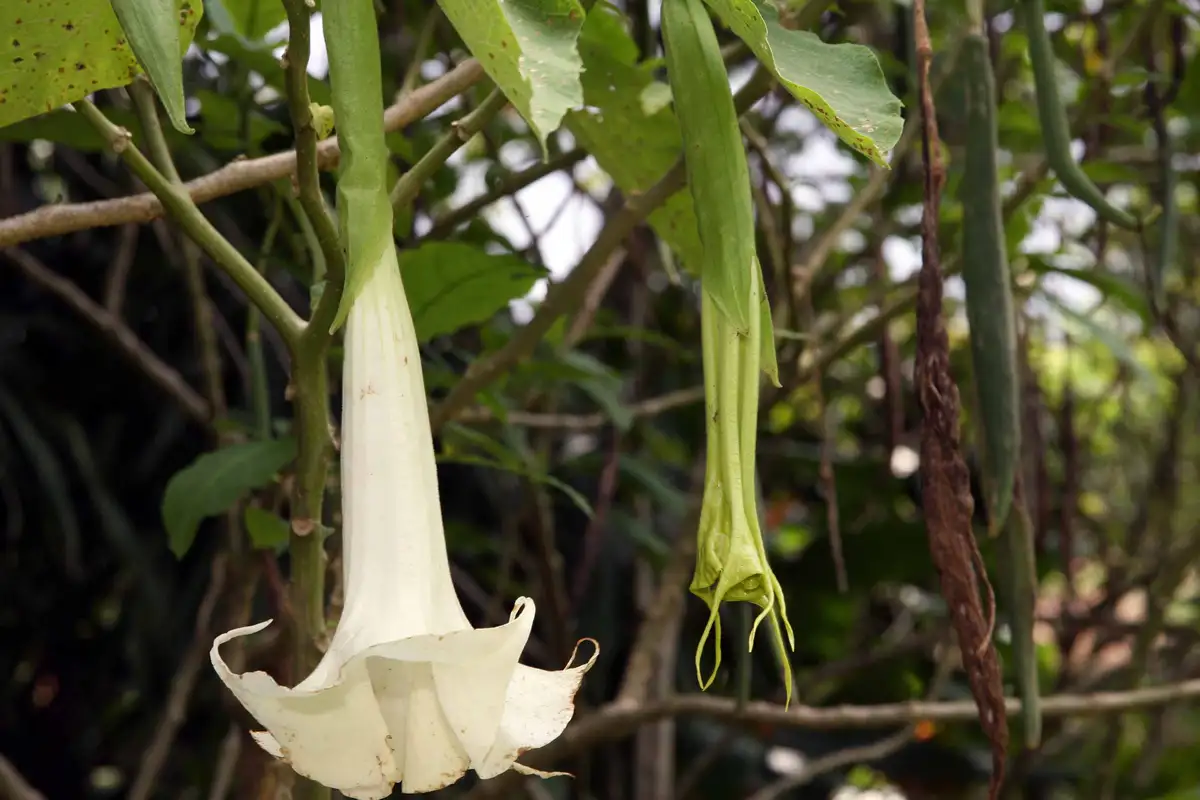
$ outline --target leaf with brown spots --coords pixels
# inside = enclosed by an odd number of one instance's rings
[[[582,65],[577,48],[577,41],[584,19],[583,7],[575,0],[443,0],[438,4],[466,45],[530,127],[546,155],[545,144],[547,137],[559,127],[565,114],[582,103],[580,80]]]
[[[941,160],[935,106],[928,82],[932,53],[923,0],[915,0],[913,16],[921,101],[924,178],[924,210],[922,222],[922,265],[918,283],[916,385],[923,419],[920,463],[923,506],[931,555],[957,636],[971,691],[979,708],[981,725],[992,745],[993,765],[988,797],[997,800],[1003,783],[1009,735],[999,660],[991,639],[995,610],[994,594],[971,527],[973,504],[968,470],[962,456],[959,440],[959,393],[949,369],[949,345],[942,315],[943,285],[938,238],[940,195],[945,176]],[[979,592],[980,583],[986,592],[986,611]]]
[[[887,168],[886,153],[896,144],[902,131],[901,102],[891,92],[875,54],[865,46],[846,43],[830,45],[811,32],[787,29],[779,20],[779,14],[774,4],[763,0],[705,0],[706,4],[751,48],[761,63],[768,67],[793,96],[807,107],[846,144],[881,166]]]
[[[0,96],[0,127],[48,112],[100,90],[126,85],[141,71],[109,0],[43,0],[39,2],[4,0],[0,5]],[[200,14],[201,0],[175,0],[180,12],[180,34],[181,54],[191,42]]]

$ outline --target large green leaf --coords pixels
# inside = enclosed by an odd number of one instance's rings
[[[126,85],[141,72],[138,63],[109,0],[56,0],[41,7],[27,0],[4,0],[0,5],[0,98],[0,126],[50,111],[100,90]],[[178,40],[182,52],[190,42],[201,13],[201,0],[175,0],[180,22]]]
[[[492,255],[470,245],[454,242],[433,242],[399,254],[401,274],[419,341],[424,341],[488,319],[513,299],[524,295],[546,272],[517,257],[510,255]]]
[[[192,129],[187,125],[181,61],[187,47],[186,41],[181,42],[180,24],[188,20],[193,28],[203,11],[203,2],[196,3],[194,11],[191,7],[179,8],[174,0],[110,0],[113,8],[137,60],[146,72],[166,111],[173,126],[182,133],[192,133]]]
[[[780,24],[777,11],[770,3],[759,0],[704,0],[791,92],[848,145],[882,166],[888,166],[884,155],[897,143],[902,131],[901,102],[890,92],[876,57],[867,47],[851,44],[827,44],[813,33],[786,29]]]
[[[277,440],[257,441],[230,446],[203,455],[171,478],[163,498],[162,515],[171,551],[180,558],[190,549],[201,521],[229,509],[251,490],[265,485],[271,481],[277,472],[295,457],[297,443],[291,437]]]
[[[576,44],[584,21],[584,10],[577,0],[440,0],[441,7],[469,49],[527,122],[544,150],[546,137],[559,127],[566,112],[581,105],[584,99],[579,79],[582,65]]]
[[[669,87],[653,78],[653,65],[637,65],[637,48],[626,31],[623,16],[613,7],[599,1],[589,13],[578,43],[585,69],[582,82],[586,108],[568,114],[567,128],[624,193],[645,192],[669,170],[682,154],[682,143],[677,120],[669,107],[660,101],[664,92],[669,97]],[[701,251],[692,200],[688,191],[677,192],[649,216],[649,222],[657,234],[670,245],[693,274],[699,274]]]

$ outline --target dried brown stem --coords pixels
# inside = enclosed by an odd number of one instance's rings
[[[971,526],[973,506],[969,473],[961,453],[959,438],[959,392],[950,371],[948,340],[942,315],[943,283],[938,240],[940,196],[945,177],[932,90],[928,81],[933,49],[925,16],[925,0],[915,0],[913,14],[922,125],[921,143],[924,171],[924,205],[922,223],[922,266],[918,277],[916,385],[923,416],[920,465],[923,505],[930,551],[957,636],[971,690],[978,707],[981,725],[991,742],[993,767],[989,788],[990,800],[998,800],[1003,783],[1009,734],[1005,712],[1002,677],[998,657],[991,639],[996,603]],[[986,612],[979,598],[979,583],[983,583],[988,601]]]

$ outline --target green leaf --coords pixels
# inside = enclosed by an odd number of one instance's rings
[[[203,2],[196,3],[194,12],[190,7],[179,8],[174,0],[111,0],[112,7],[139,63],[146,72],[176,130],[189,134],[193,132],[186,121],[182,73],[182,61],[190,36],[181,41],[180,26],[194,16],[192,31],[203,12]]]
[[[248,506],[245,511],[244,522],[247,533],[254,548],[282,552],[288,544],[290,532],[290,525],[275,513],[253,506]]]
[[[597,402],[612,421],[615,426],[622,431],[627,431],[633,423],[633,414],[622,402],[620,396],[623,382],[620,374],[586,353],[575,351],[562,355],[563,362],[588,376],[576,381],[577,385]]]
[[[589,518],[593,515],[593,510],[585,497],[572,487],[547,473],[523,468],[513,464],[494,462],[482,457],[466,455],[458,456],[438,456],[437,463],[455,463],[463,465],[496,469],[509,472],[537,483],[544,484],[561,492]]]
[[[27,0],[4,0],[0,5],[0,98],[0,127],[47,112],[101,90],[127,85],[141,70],[109,0],[54,0],[46,5],[53,13],[45,12]],[[187,48],[201,14],[201,0],[175,0],[180,26],[173,36],[180,46],[179,55]]]
[[[849,146],[882,166],[887,167],[885,155],[897,142],[903,129],[902,104],[889,90],[877,58],[867,47],[851,44],[827,44],[811,32],[788,30],[780,24],[777,11],[770,3],[759,0],[704,0],[800,101]]]
[[[455,242],[433,242],[399,253],[401,275],[419,341],[425,341],[489,319],[512,299],[526,294],[537,280],[545,276],[546,272],[513,255],[491,255],[473,246]]]
[[[180,558],[190,549],[201,521],[229,509],[251,490],[268,484],[278,472],[296,456],[296,441],[291,438],[257,441],[235,445],[202,455],[190,465],[174,475],[168,484],[163,500],[162,513],[171,551]]]
[[[272,30],[286,20],[286,13],[281,0],[208,0],[210,7],[210,18],[214,27],[222,33],[234,34],[250,42],[260,41]]]
[[[198,43],[206,50],[220,53],[227,56],[241,66],[260,74],[267,85],[277,90],[282,95],[286,95],[285,74],[277,57],[273,54],[274,46],[266,43],[249,43],[234,33],[223,33],[214,37],[210,32],[208,40]],[[328,105],[331,101],[329,83],[308,76],[308,82],[310,99],[315,103]],[[216,28],[215,12],[210,20]]]
[[[1094,339],[1102,344],[1116,360],[1129,367],[1136,378],[1151,383],[1156,379],[1153,370],[1138,357],[1128,341],[1118,332],[1087,314],[1080,313],[1053,294],[1045,293],[1046,298],[1063,314],[1066,327],[1073,329],[1076,336],[1086,340]]]
[[[109,149],[108,143],[95,128],[80,115],[69,109],[59,109],[48,113],[24,119],[11,125],[0,127],[0,141],[25,142],[41,139],[66,146],[81,152],[103,152]],[[119,108],[106,109],[106,114],[114,123],[130,129],[136,122],[136,117],[131,113]]]
[[[1114,299],[1136,314],[1148,325],[1151,321],[1151,311],[1144,290],[1136,281],[1095,268],[1089,269],[1078,269],[1056,266],[1047,262],[1044,258],[1030,257],[1028,261],[1030,268],[1035,272],[1042,275],[1054,273],[1069,277],[1090,284],[1107,299]]]
[[[472,53],[530,126],[545,154],[546,138],[559,127],[565,114],[583,103],[583,94],[580,83],[582,64],[576,45],[584,22],[584,10],[577,0],[440,0],[441,8]]]
[[[624,193],[648,191],[674,164],[683,150],[678,122],[670,108],[646,102],[646,93],[662,92],[662,84],[654,79],[653,64],[637,64],[637,47],[627,33],[623,16],[612,6],[598,2],[589,13],[578,44],[584,66],[583,85],[585,108],[569,114],[565,123],[580,145],[584,147]],[[650,215],[649,222],[657,234],[668,243],[693,275],[700,275],[702,256],[692,198],[688,191],[677,192]]]
[[[200,90],[194,95],[200,103],[200,117],[197,123],[201,138],[214,149],[240,151],[247,146],[258,146],[272,134],[288,132],[286,127],[261,113],[255,105],[244,109],[234,97],[207,90]],[[248,114],[248,120],[243,124],[242,113]]]

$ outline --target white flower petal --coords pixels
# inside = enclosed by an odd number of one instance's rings
[[[517,664],[530,634],[536,610],[533,600],[519,599],[509,623],[499,627],[411,637],[366,648],[348,661],[332,684],[314,689],[284,689],[263,672],[234,675],[220,657],[218,647],[229,639],[261,631],[269,622],[228,632],[217,638],[210,654],[215,670],[247,709],[270,733],[255,733],[255,740],[268,752],[287,761],[297,772],[358,800],[380,800],[400,781],[405,793],[429,792],[454,783],[470,768],[486,779],[522,765],[514,763],[521,753],[544,745],[559,736],[574,714],[574,697],[584,674],[595,661],[596,653],[584,664],[562,671],[544,671]]]
[[[349,314],[346,331],[343,390],[342,445],[344,607],[335,634],[317,668],[294,688],[283,688],[263,672],[235,675],[220,657],[220,644],[263,630],[269,622],[234,630],[216,638],[209,656],[218,675],[265,730],[252,734],[263,750],[289,763],[296,772],[358,800],[382,800],[398,782],[406,793],[435,791],[457,781],[470,768],[486,779],[510,769],[547,776],[515,762],[524,751],[545,745],[561,734],[573,715],[575,693],[593,661],[556,673],[521,666],[518,661],[531,633],[536,608],[531,600],[519,598],[506,625],[472,630],[454,590],[443,529],[432,440],[419,351],[394,251],[389,248]]]

